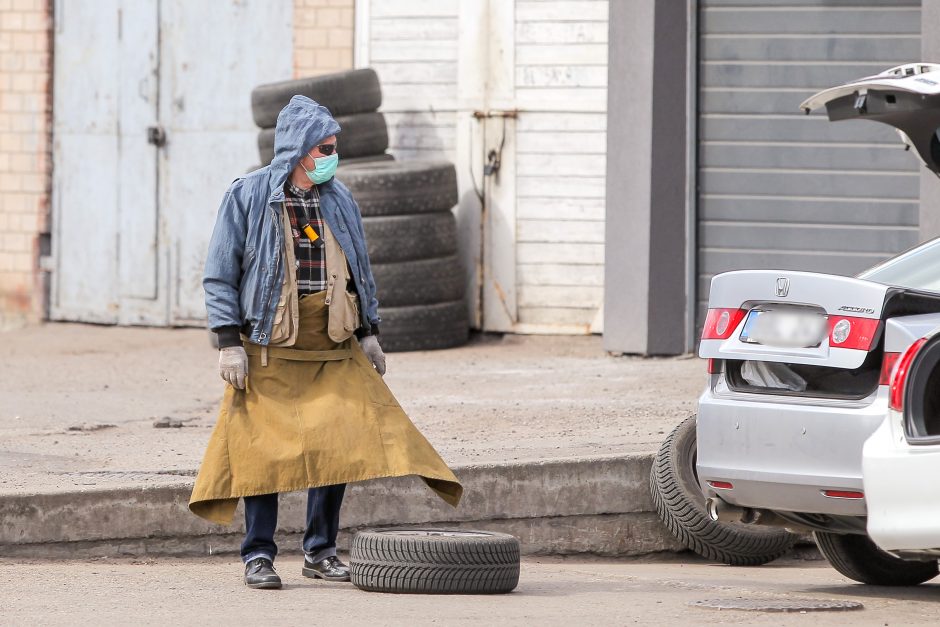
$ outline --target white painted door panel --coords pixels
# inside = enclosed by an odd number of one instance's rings
[[[257,162],[256,133],[250,110],[250,90],[258,84],[291,77],[293,0],[230,0],[217,2],[172,0],[63,0],[56,4],[54,134],[53,251],[55,266],[50,313],[52,319],[107,323],[159,325],[205,324],[204,297],[201,282],[207,246],[220,200],[231,181]],[[148,128],[163,127],[168,141],[162,149],[148,141]]]
[[[113,181],[117,171],[116,137],[109,133],[62,133],[57,134],[54,144],[54,160],[56,164],[68,163],[69,167],[56,167],[54,177],[53,253],[57,261],[53,279],[50,315],[51,319],[103,323],[117,323],[118,303],[115,278],[117,271],[117,225],[116,200]]]
[[[118,313],[117,275],[117,195],[114,183],[118,174],[118,110],[119,78],[116,72],[88,71],[92,68],[109,68],[120,57],[119,20],[120,1],[102,0],[93,12],[83,11],[80,2],[61,2],[56,13],[55,33],[54,146],[53,253],[57,262],[52,284],[50,315],[54,319],[107,323],[116,322]]]
[[[219,203],[230,182],[258,162],[256,143],[257,131],[251,117],[250,92],[255,85],[290,78],[292,70],[292,0],[246,0],[208,3],[183,0],[161,0],[162,63],[160,115],[168,140],[161,158],[161,203],[167,210],[164,226],[171,242],[171,324],[203,324],[205,316],[202,277],[206,252]]]
[[[167,324],[165,284],[165,238],[160,237],[157,189],[157,168],[158,148],[148,141],[147,128],[157,126],[157,100],[159,92],[159,51],[157,25],[159,6],[156,0],[122,0],[119,26],[121,55],[117,60],[119,80],[119,110],[118,175],[114,183],[117,187],[118,200],[119,291],[120,295],[119,324]]]

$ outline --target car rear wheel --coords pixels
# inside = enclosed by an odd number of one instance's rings
[[[693,551],[706,558],[731,565],[759,565],[772,561],[787,552],[797,538],[784,529],[715,521],[711,519],[706,510],[706,498],[698,482],[696,471],[697,440],[696,435],[696,417],[693,415],[678,425],[664,442],[654,459],[650,477],[651,496],[656,510],[664,524],[675,537]]]
[[[868,536],[851,534],[837,534],[825,532],[814,532],[814,537],[820,551],[833,568],[843,575],[855,581],[871,585],[894,586],[911,586],[920,584],[936,577],[940,571],[936,561],[919,561],[903,560],[878,548]]]

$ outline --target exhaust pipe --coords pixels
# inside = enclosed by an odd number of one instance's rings
[[[713,521],[728,522],[745,522],[745,518],[751,518],[748,515],[751,510],[732,505],[717,497],[711,497],[706,500],[706,510],[709,516]]]
[[[711,497],[706,500],[706,510],[709,517],[714,521],[739,523],[762,526],[781,527],[796,532],[805,532],[812,531],[812,528],[784,519],[772,511],[764,509],[744,508],[730,504],[718,497]]]

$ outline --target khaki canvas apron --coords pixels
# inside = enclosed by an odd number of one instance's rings
[[[416,474],[445,501],[456,507],[463,490],[454,474],[409,419],[353,337],[337,344],[327,335],[328,313],[324,291],[301,298],[299,309],[299,335],[293,348],[268,348],[264,366],[261,346],[246,343],[248,355],[248,382],[244,391],[227,385],[219,415],[198,474],[189,505],[193,513],[215,523],[230,524],[239,497],[300,490],[312,487]]]

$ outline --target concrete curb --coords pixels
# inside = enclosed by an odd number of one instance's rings
[[[356,530],[369,527],[422,526],[477,528],[510,533],[518,537],[526,554],[593,553],[603,555],[633,555],[685,549],[664,529],[653,510],[647,486],[652,454],[635,454],[622,456],[459,467],[454,469],[465,488],[463,503],[455,510],[441,501],[417,478],[407,477],[350,485],[343,510],[341,549]],[[168,554],[201,554],[237,552],[243,527],[240,510],[232,527],[215,526],[190,514],[187,505],[192,485],[190,479],[170,486],[0,497],[0,551],[7,556],[45,557]],[[305,494],[294,493],[281,497],[280,526],[281,534],[299,535],[303,527]],[[285,549],[300,544],[283,536]]]

